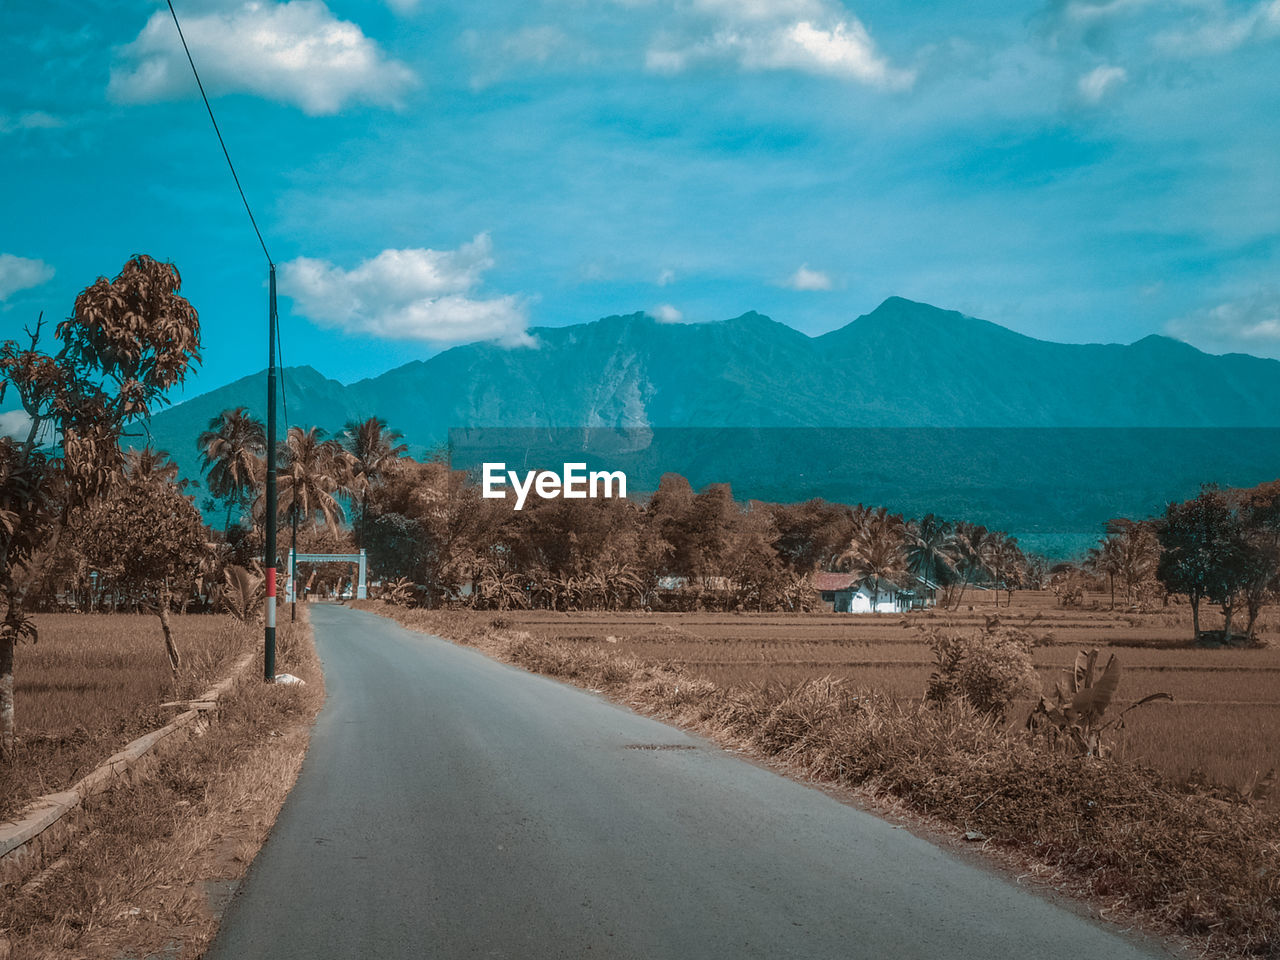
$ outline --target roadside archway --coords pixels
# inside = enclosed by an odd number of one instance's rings
[[[297,553],[291,549],[288,556],[286,580],[285,603],[294,602],[295,581],[294,572],[296,563],[356,563],[358,567],[358,575],[356,599],[367,599],[366,570],[366,551],[362,548],[358,553],[342,554]]]

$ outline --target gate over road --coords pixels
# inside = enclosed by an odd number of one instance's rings
[[[362,547],[357,554],[332,554],[298,553],[291,549],[289,553],[286,577],[286,588],[285,603],[295,601],[295,567],[298,562],[318,563],[341,562],[358,564],[358,575],[356,599],[367,599],[366,572],[366,552]]]

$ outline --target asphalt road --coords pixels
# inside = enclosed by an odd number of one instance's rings
[[[300,775],[269,838],[231,904],[209,957],[215,960],[402,958],[636,958],[640,960],[745,960],[749,958],[1009,958],[1126,960],[1160,955],[860,810],[583,691],[490,660],[474,651],[405,630],[377,615],[318,604],[311,611],[329,692]]]

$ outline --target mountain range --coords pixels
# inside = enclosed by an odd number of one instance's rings
[[[445,443],[451,428],[585,427],[639,432],[669,428],[966,428],[960,435],[972,438],[974,428],[1201,428],[1189,460],[1215,465],[1211,428],[1280,428],[1280,361],[1237,354],[1216,356],[1156,334],[1130,344],[1066,344],[1038,340],[960,313],[895,297],[846,325],[815,338],[753,312],[722,322],[666,325],[641,312],[578,325],[530,330],[535,346],[510,348],[491,343],[469,343],[344,386],[310,367],[287,367],[283,379],[289,421],[338,432],[347,421],[377,415],[401,432],[416,453]],[[150,426],[156,445],[168,450],[188,477],[199,475],[195,438],[222,409],[243,405],[262,417],[264,377],[260,372],[157,413]],[[714,457],[703,465],[714,480],[752,473],[751,451],[727,443],[721,478]],[[1255,451],[1239,469],[1266,472],[1269,460]],[[1053,446],[1052,433],[1036,433],[1036,444]],[[1253,478],[1205,476],[1200,479],[1245,482]],[[1036,481],[1032,465],[1020,484]],[[686,473],[678,462],[665,467]]]

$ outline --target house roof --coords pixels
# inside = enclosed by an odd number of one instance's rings
[[[854,589],[856,578],[853,574],[845,573],[819,572],[814,575],[814,588],[819,591],[836,591]]]
[[[844,573],[820,571],[814,575],[814,589],[818,591],[832,591],[857,590],[860,583],[859,578],[851,573]],[[921,585],[931,589],[937,589],[937,585],[923,577],[911,577],[906,585],[887,580],[881,580],[881,590],[893,589],[903,592],[910,591]]]

